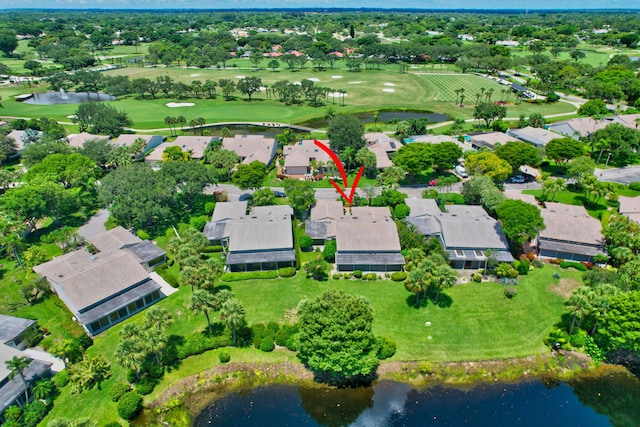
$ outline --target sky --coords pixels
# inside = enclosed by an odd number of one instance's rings
[[[409,8],[432,9],[579,9],[640,9],[640,2],[636,0],[538,0],[534,1],[526,0],[375,0],[344,0],[340,1],[330,0],[22,0],[18,2],[14,0],[0,0],[0,9],[31,8],[63,9],[198,9],[297,8],[333,8],[337,7],[348,8]]]

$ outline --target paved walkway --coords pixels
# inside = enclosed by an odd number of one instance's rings
[[[34,359],[45,362],[52,363],[51,369],[54,373],[59,372],[65,368],[64,362],[60,359],[51,355],[47,352],[41,350],[33,349],[25,349],[24,352]]]
[[[149,275],[152,280],[153,280],[161,286],[161,291],[163,295],[168,296],[178,291],[178,288],[173,287],[162,278],[159,274],[155,272],[151,272]]]
[[[86,239],[97,235],[102,233],[106,231],[105,224],[109,216],[109,212],[105,209],[101,209],[89,219],[89,221],[78,229],[78,234]]]
[[[594,174],[600,181],[621,183],[622,184],[628,185],[632,182],[640,182],[640,166],[628,166],[623,168],[603,169],[596,169]]]

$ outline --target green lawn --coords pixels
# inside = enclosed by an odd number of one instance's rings
[[[493,100],[499,99],[504,88],[492,81],[475,75],[399,73],[393,69],[369,70],[358,73],[353,73],[341,68],[318,73],[309,68],[294,72],[287,70],[273,71],[265,69],[258,70],[237,68],[217,69],[190,69],[174,67],[129,67],[105,72],[110,75],[125,74],[132,78],[145,77],[155,80],[157,76],[168,75],[177,81],[188,82],[198,80],[229,78],[237,81],[241,76],[254,75],[260,77],[264,85],[269,86],[280,80],[293,82],[311,78],[319,80],[316,84],[338,90],[346,90],[345,105],[340,105],[339,99],[327,98],[324,106],[312,107],[305,105],[285,105],[276,100],[268,99],[265,92],[254,94],[252,102],[248,102],[243,95],[236,93],[234,100],[226,101],[221,95],[216,99],[187,99],[161,98],[140,100],[135,95],[113,101],[112,106],[128,113],[136,129],[152,129],[165,128],[164,117],[183,115],[189,120],[198,117],[204,117],[208,123],[251,120],[261,122],[303,123],[314,119],[323,118],[327,109],[331,108],[338,113],[353,113],[378,110],[409,109],[444,113],[456,118],[472,118],[475,99],[474,95],[481,87],[494,88]],[[44,86],[39,88],[19,86],[0,89],[4,107],[1,114],[5,117],[35,117],[48,116],[60,121],[70,122],[68,116],[74,113],[78,106],[69,104],[65,105],[47,106],[24,104],[13,99],[16,95],[48,89]],[[543,105],[524,103],[518,105],[507,105],[507,116],[511,117],[538,112],[544,115],[571,112],[576,108],[566,103]],[[455,95],[453,91],[459,87],[465,87],[465,108],[454,105]],[[175,101],[183,101],[195,103],[192,107],[170,108],[165,104]]]
[[[533,271],[527,276],[521,278],[517,296],[510,301],[503,296],[503,286],[495,283],[463,284],[445,291],[441,298],[443,305],[439,307],[430,302],[424,307],[415,309],[413,295],[406,290],[402,283],[388,281],[334,280],[319,282],[307,279],[300,273],[293,278],[226,283],[245,307],[249,324],[272,321],[281,321],[285,312],[297,306],[301,300],[315,297],[327,289],[340,289],[350,294],[361,295],[369,300],[374,311],[374,333],[393,339],[397,345],[397,352],[392,360],[476,360],[524,356],[543,353],[547,350],[542,341],[563,312],[563,299],[548,289],[559,282],[551,275],[557,271],[565,279],[579,280],[581,272],[565,270],[550,265]],[[46,421],[59,417],[89,417],[101,425],[118,419],[114,404],[110,402],[106,392],[115,382],[124,381],[125,371],[113,362],[113,354],[119,339],[118,333],[126,323],[143,321],[143,312],[97,336],[94,344],[88,351],[89,355],[102,355],[112,362],[113,377],[102,384],[103,392],[95,389],[74,396],[66,386]],[[192,314],[187,308],[191,293],[189,288],[181,288],[178,292],[157,304],[170,311],[176,320],[169,330],[171,334],[185,335],[206,328],[205,316]],[[214,350],[182,361],[177,370],[168,373],[157,390],[146,401],[151,400],[180,379],[216,366],[218,350]],[[231,349],[233,362],[278,362],[296,359],[292,353],[282,350],[267,354],[251,349]]]

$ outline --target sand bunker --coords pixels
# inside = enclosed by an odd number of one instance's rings
[[[78,117],[75,115],[68,115],[67,118],[71,119],[75,119]]]
[[[343,76],[335,75],[331,76],[332,79],[339,79],[343,78]]]
[[[194,77],[200,76],[200,74],[192,74],[189,76]]]
[[[360,81],[356,81],[352,82],[347,83],[349,84],[361,84],[364,82]]]
[[[319,82],[321,80],[317,78],[308,78],[308,80],[315,82]]]
[[[184,103],[180,103],[171,102],[166,104],[166,106],[170,108],[183,107],[190,107],[195,105],[195,103],[186,102]]]
[[[395,86],[395,84],[393,83],[385,82],[384,85],[387,86]]]
[[[296,85],[301,85],[301,82],[299,81],[295,81],[291,84]]]
[[[237,75],[239,76],[235,76],[235,78],[239,79],[243,79],[247,76],[241,75]]]
[[[385,92],[395,92],[395,90],[393,89],[384,88],[386,89],[381,89]]]
[[[334,93],[329,93],[329,96],[334,97],[332,98],[339,97],[345,97],[349,94],[343,94],[339,92],[332,92]]]

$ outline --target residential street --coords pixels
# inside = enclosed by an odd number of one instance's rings
[[[600,181],[614,182],[623,184],[628,185],[632,182],[640,182],[640,166],[628,166],[623,168],[606,169],[604,170],[600,169],[596,169],[594,173]]]

